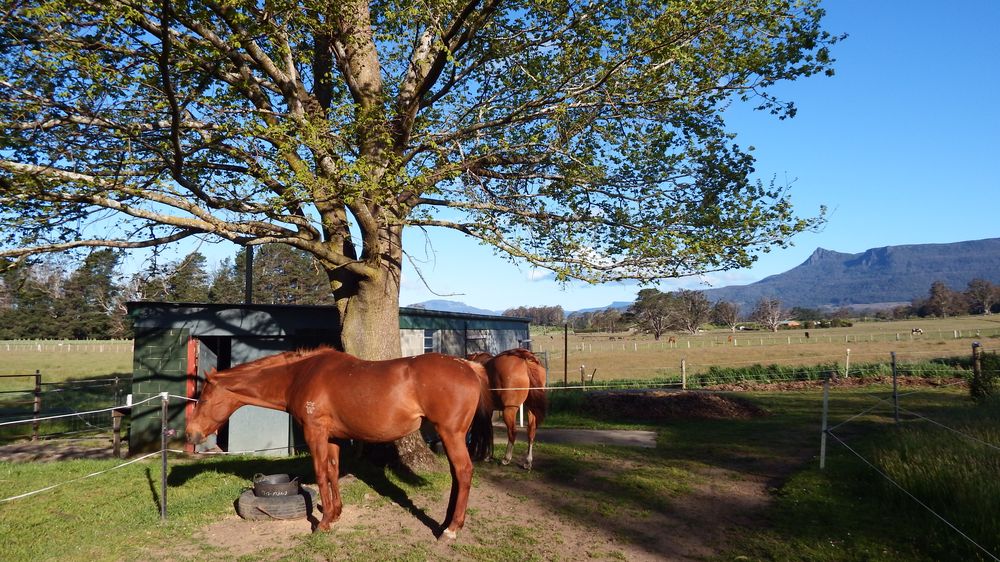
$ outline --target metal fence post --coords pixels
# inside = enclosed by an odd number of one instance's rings
[[[160,510],[161,520],[165,521],[167,518],[167,456],[168,434],[168,410],[169,398],[167,392],[162,392],[161,395],[161,492],[161,503]]]

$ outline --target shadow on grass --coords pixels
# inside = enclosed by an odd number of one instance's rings
[[[305,484],[316,484],[311,454],[291,457],[219,457],[205,458],[182,464],[173,464],[169,469],[168,486],[179,487],[203,473],[219,473],[230,474],[246,480],[248,487],[252,485],[254,476],[258,474],[287,474]],[[419,475],[400,467],[375,464],[346,449],[340,460],[340,480],[352,475],[376,493],[406,510],[436,534],[440,532],[440,524],[425,511],[415,504],[406,490],[389,478],[389,470],[406,485],[415,487],[425,485],[429,482]],[[159,500],[154,488],[154,499]]]

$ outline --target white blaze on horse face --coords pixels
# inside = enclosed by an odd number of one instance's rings
[[[314,414],[315,410],[315,402],[311,401],[307,401],[306,404],[306,411],[308,415],[310,415]]]

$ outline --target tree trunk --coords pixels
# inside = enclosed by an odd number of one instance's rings
[[[400,270],[401,260],[387,252],[374,268],[374,273],[366,277],[351,275],[342,270],[331,272],[337,305],[341,315],[340,338],[343,350],[365,360],[382,360],[398,358],[402,355],[400,338],[399,305]],[[413,473],[436,465],[435,458],[418,430],[393,443],[391,447],[368,447],[375,459],[399,464]],[[389,228],[387,248],[401,248],[401,230]]]

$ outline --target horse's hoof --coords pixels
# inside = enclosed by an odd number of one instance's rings
[[[505,466],[510,464],[510,459],[504,459],[500,461],[500,464]]]
[[[438,539],[439,542],[444,542],[451,541],[457,539],[457,532],[448,529],[444,529]]]
[[[532,464],[530,463],[524,463],[522,466],[525,470],[530,471],[532,470]]]

